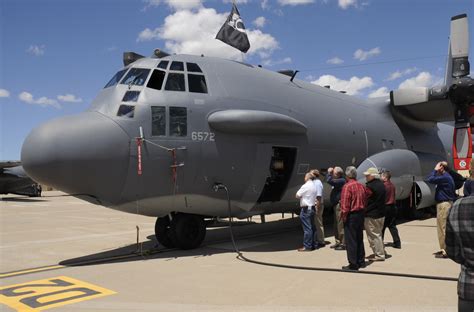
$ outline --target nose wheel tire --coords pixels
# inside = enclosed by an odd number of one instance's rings
[[[205,223],[203,218],[196,215],[188,214],[177,214],[173,216],[173,217],[169,234],[172,242],[174,243],[176,247],[183,249],[192,249],[196,248],[200,246],[205,237],[206,232],[206,228]]]
[[[172,248],[176,247],[174,243],[170,237],[171,225],[171,223],[168,216],[164,217],[157,218],[155,225],[155,234],[156,238],[159,243],[160,244],[167,248]]]

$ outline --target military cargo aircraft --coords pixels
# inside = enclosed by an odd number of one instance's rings
[[[32,197],[37,197],[41,196],[41,186],[31,179],[25,172],[20,162],[16,161],[5,161],[0,163],[0,194],[10,194],[26,195]]]
[[[169,55],[157,49],[152,57],[146,57],[130,52],[124,54],[124,65],[105,86],[86,112],[50,121],[33,130],[22,145],[22,162],[27,173],[36,180],[91,202],[129,213],[157,217],[155,231],[158,241],[167,247],[194,248],[200,245],[206,233],[206,219],[228,215],[226,194],[214,191],[217,184],[228,187],[233,216],[240,218],[269,213],[293,211],[298,207],[294,195],[307,171],[314,168],[325,169],[336,164],[342,166],[355,165],[361,173],[369,166],[390,169],[397,188],[397,200],[405,200],[415,193],[416,207],[421,208],[433,204],[433,189],[422,180],[439,160],[452,160],[453,132],[469,125],[473,114],[473,79],[469,78],[467,15],[452,17],[448,66],[446,72],[446,85],[440,88],[422,88],[392,91],[390,98],[362,99],[296,79],[296,71],[275,72],[241,62],[211,57],[187,55]],[[457,139],[459,155],[470,156],[470,131],[460,131]],[[442,122],[456,121],[456,128]]]

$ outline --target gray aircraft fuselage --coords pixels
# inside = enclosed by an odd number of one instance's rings
[[[225,195],[212,189],[217,182],[228,186],[234,216],[241,217],[258,214],[291,211],[299,206],[294,194],[303,181],[304,173],[313,168],[323,169],[337,165],[343,167],[354,164],[361,172],[369,166],[391,169],[397,187],[397,199],[408,198],[414,180],[421,182],[437,161],[450,159],[453,127],[440,123],[414,120],[391,105],[388,97],[365,100],[322,87],[262,68],[224,59],[186,55],[174,55],[161,58],[142,58],[127,66],[127,70],[134,68],[160,70],[165,77],[160,91],[149,87],[151,73],[141,76],[126,84],[119,83],[103,89],[86,112],[53,120],[33,130],[23,144],[22,161],[28,174],[37,181],[93,202],[122,211],[157,217],[179,212],[211,217],[228,215]],[[204,76],[208,93],[190,92],[190,75]],[[164,90],[169,74],[184,77],[184,91]],[[172,62],[194,63],[199,66],[203,73],[169,69]],[[141,158],[142,174],[137,173],[138,159],[136,138],[140,136],[140,126],[143,131]],[[162,135],[152,135],[152,107],[158,114],[154,116],[155,126]],[[167,69],[156,68],[164,60],[169,61]],[[123,101],[125,93],[130,91],[132,100]],[[427,190],[425,195],[432,198],[432,192]],[[131,117],[130,106],[135,108]]]

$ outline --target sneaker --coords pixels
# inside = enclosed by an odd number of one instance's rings
[[[377,256],[373,257],[375,258],[371,258],[372,261],[385,261],[385,258]]]
[[[442,255],[443,253],[444,252],[440,250],[440,251],[433,253],[433,255],[436,255],[434,256],[438,255]]]
[[[339,245],[340,247],[340,244],[336,244],[336,243],[332,245],[331,244],[330,248],[334,249],[338,247]]]
[[[435,258],[448,258],[448,256],[446,254],[442,253],[438,254],[437,255],[436,253]]]
[[[374,254],[370,254],[372,255],[366,256],[366,259],[371,260],[372,260],[377,256]]]
[[[339,245],[337,246],[333,249],[338,250],[340,251],[341,250],[346,250],[346,247],[343,245]]]

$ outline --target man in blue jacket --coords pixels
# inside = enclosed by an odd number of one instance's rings
[[[437,212],[437,227],[440,250],[434,254],[436,258],[447,258],[445,241],[446,225],[447,216],[452,205],[456,198],[454,181],[450,174],[446,170],[446,162],[439,162],[435,167],[433,172],[426,178],[426,181],[436,185],[435,197]]]

